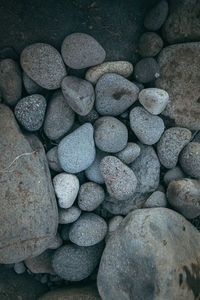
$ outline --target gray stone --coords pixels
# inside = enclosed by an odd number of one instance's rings
[[[30,94],[40,94],[44,89],[35,82],[24,72],[23,73],[23,81],[24,87],[27,93]]]
[[[143,299],[147,300],[166,299],[176,300],[177,299],[195,299],[199,293],[198,277],[199,261],[200,234],[195,227],[179,214],[166,208],[155,208],[151,209],[146,209],[136,210],[130,213],[122,222],[118,228],[107,242],[105,249],[102,256],[97,279],[98,289],[102,300],[131,299]]]
[[[38,256],[30,258],[25,260],[25,263],[28,268],[33,274],[42,273],[55,274],[55,273],[51,265],[51,263],[52,257],[55,251],[53,250],[46,250]]]
[[[168,200],[171,206],[180,213],[184,216],[189,219],[198,217],[200,214],[200,181],[186,178],[180,180],[174,181],[170,183],[167,190],[167,194]]]
[[[60,165],[58,158],[58,149],[56,145],[55,147],[51,148],[47,153],[47,157],[48,163],[50,168],[55,171],[60,173],[60,172],[64,171],[63,170]]]
[[[78,114],[84,116],[88,114],[92,109],[94,104],[95,96],[94,89],[91,83],[87,81],[77,77],[73,76],[66,76],[62,81],[61,85],[62,91],[63,94],[67,102],[72,109]]]
[[[66,134],[71,128],[74,123],[75,115],[74,111],[71,108],[68,104],[61,91],[56,91],[53,95],[48,105],[47,111],[44,124],[44,131],[48,138],[54,140],[58,139]]]
[[[23,274],[26,270],[26,268],[23,262],[18,262],[20,263],[16,263],[14,266],[14,269],[15,273],[19,274]]]
[[[61,141],[58,146],[58,156],[61,166],[66,172],[73,173],[77,173],[82,171],[88,168],[93,162],[95,158],[95,154],[96,154],[93,136],[93,128],[90,123],[86,123],[81,126],[70,134],[65,137]]]
[[[70,241],[79,246],[85,246],[83,247],[92,246],[96,244],[97,244],[103,240],[106,235],[107,231],[107,225],[104,219],[97,215],[93,213],[83,213],[77,221],[72,224],[69,231],[69,237]]]
[[[146,14],[144,21],[144,25],[147,29],[152,31],[156,31],[161,28],[161,27],[164,23],[167,17],[168,13],[168,4],[166,0],[161,0]]]
[[[78,204],[81,210],[88,211],[92,211],[94,210],[104,201],[105,197],[105,193],[103,188],[98,184],[94,182],[85,182],[87,183],[82,184],[79,191],[78,200]]]
[[[100,77],[107,73],[114,73],[120,75],[124,77],[128,77],[132,74],[133,70],[133,66],[130,62],[126,61],[113,61],[109,62],[105,62],[101,64],[91,68],[86,72],[85,79],[89,81],[93,84],[96,84]]]
[[[161,50],[163,47],[163,41],[159,35],[153,32],[147,32],[143,33],[139,40],[139,54],[143,57],[153,57],[157,55]]]
[[[98,112],[102,115],[108,115],[115,116],[119,115],[128,109],[137,99],[139,91],[138,87],[134,83],[117,74],[111,73],[107,73],[100,78],[97,83],[95,88],[96,98],[95,105]]]
[[[58,248],[62,245],[63,242],[59,234],[57,233],[52,239],[49,244],[48,247],[48,249],[50,249],[54,250]]]
[[[112,197],[120,201],[126,200],[130,198],[134,193],[136,189],[137,183],[137,179],[133,171],[127,166],[123,163],[117,158],[113,156],[105,156],[100,163],[100,170],[104,179],[107,189],[107,190],[111,197]]]
[[[180,164],[184,172],[190,176],[195,178],[200,179],[200,143],[192,142],[185,147],[180,155]]]
[[[151,194],[151,195],[144,204],[143,207],[144,208],[148,208],[163,207],[167,207],[167,202],[165,193],[164,193],[160,191],[156,191]]]
[[[160,53],[158,57],[158,62],[161,72],[160,78],[156,80],[156,87],[166,90],[169,95],[169,102],[166,108],[163,112],[163,114],[175,120],[177,126],[187,127],[192,130],[200,130],[200,121],[199,117],[200,111],[199,97],[200,93],[200,87],[198,78],[200,70],[200,59],[199,55],[200,47],[200,43],[186,43],[184,44],[179,44],[166,47]]]
[[[0,103],[0,197],[1,201],[0,222],[0,263],[17,263],[29,257],[38,255],[48,248],[48,244],[56,233],[58,224],[58,217],[57,206],[45,153],[42,145],[35,136],[26,137],[21,133],[13,114],[9,108]]]
[[[32,94],[34,95],[31,95],[21,99],[17,104],[14,111],[16,117],[18,121],[26,130],[31,131],[35,131],[40,129],[43,123],[46,109],[46,100],[42,95],[36,94]]]
[[[177,164],[180,152],[189,142],[191,138],[191,133],[189,129],[178,127],[171,127],[165,131],[157,145],[157,150],[158,156],[162,165],[169,169],[174,168]]]
[[[60,235],[61,233],[61,239],[62,237],[63,241],[69,241],[69,232],[71,225],[72,224],[64,224],[63,226],[62,224]]]
[[[101,257],[104,245],[105,244],[101,243],[93,246],[87,247],[81,247],[74,244],[68,244],[63,246],[57,250],[56,250],[52,260],[52,265],[57,275],[64,279],[68,281],[80,281],[86,278],[91,274],[98,264]]]
[[[144,58],[142,59],[135,65],[134,74],[136,80],[142,83],[147,83],[153,81],[159,77],[160,75],[160,68],[157,62],[154,58],[151,58],[147,57],[149,58]]]
[[[172,181],[178,180],[184,178],[185,176],[183,172],[180,167],[177,166],[171,169],[166,172],[163,179],[165,184],[167,185]]]
[[[51,90],[59,88],[61,84],[62,79],[67,75],[64,63],[59,52],[52,46],[48,44],[42,43],[36,43],[26,47],[21,54],[20,60],[22,68],[31,79],[44,88]]]
[[[81,69],[86,68],[92,66],[94,66],[103,62],[106,56],[106,52],[105,51],[99,43],[91,36],[87,34],[83,33],[72,33],[65,38],[62,44],[61,49],[62,56],[67,66],[74,69]]]
[[[116,118],[108,116],[107,116],[99,118],[95,123],[94,126],[94,137],[96,146],[101,150],[107,152],[114,153],[118,152],[122,150],[126,147],[128,140],[128,131],[126,126],[120,121]]]
[[[80,123],[83,123],[88,122],[93,124],[99,117],[99,115],[97,111],[93,108],[92,109],[87,115],[83,116],[78,115],[78,119]]]
[[[115,154],[123,163],[128,164],[132,163],[140,154],[140,149],[139,145],[135,143],[129,142],[125,148],[121,151]]]
[[[78,207],[74,206],[69,207],[71,208],[65,209],[60,209],[59,212],[59,223],[62,224],[66,224],[75,222],[80,216],[81,215],[81,211]]]
[[[124,218],[123,217],[119,215],[120,216],[115,216],[109,220],[108,229],[108,233],[113,233],[118,227]]]
[[[163,120],[159,117],[151,114],[143,108],[138,106],[132,109],[130,113],[130,127],[141,142],[148,145],[152,145],[158,142],[160,138],[164,131],[165,126]]]
[[[169,100],[169,96],[167,92],[161,89],[155,88],[145,88],[147,89],[143,89],[139,94],[139,100],[140,102],[146,110],[152,114],[157,115],[161,113],[165,108]]]
[[[99,184],[103,184],[104,183],[104,179],[100,171],[99,165],[101,160],[106,156],[107,156],[107,153],[101,151],[97,149],[96,152],[96,156],[94,162],[92,163],[90,167],[85,170],[85,174],[88,179],[88,180],[93,181]]]
[[[20,69],[18,65],[14,60],[10,59],[5,59],[0,62],[0,90],[3,98],[5,102],[9,105],[15,105],[20,98],[21,98],[22,90],[22,84],[21,73]]]

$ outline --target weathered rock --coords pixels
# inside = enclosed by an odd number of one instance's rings
[[[147,29],[152,31],[156,31],[161,28],[161,27],[165,21],[168,13],[168,2],[165,0],[161,0],[149,11],[147,13],[144,20],[144,25]]]
[[[180,155],[180,164],[184,172],[190,176],[195,178],[200,179],[200,143],[195,142],[191,142],[184,148]]]
[[[184,178],[185,176],[183,172],[180,167],[177,166],[171,169],[166,172],[163,179],[165,184],[167,185],[172,181],[178,180]]]
[[[163,47],[163,41],[159,35],[153,32],[146,32],[140,37],[139,44],[139,54],[143,57],[153,57],[157,55],[161,50]]]
[[[146,110],[152,114],[157,115],[161,113],[165,108],[169,100],[169,96],[167,92],[161,89],[155,88],[145,88],[147,89],[143,89],[139,94],[139,100],[140,102]]]
[[[106,156],[107,156],[107,153],[104,152],[97,149],[96,154],[96,156],[94,162],[92,163],[90,167],[85,170],[85,174],[88,179],[88,180],[93,181],[97,183],[102,184],[104,183],[104,180],[102,175],[100,171],[99,165],[101,160]]]
[[[167,207],[167,202],[166,198],[165,193],[164,193],[160,191],[156,191],[151,194],[151,195],[144,204],[143,208],[147,208],[162,207]]]
[[[58,153],[57,149],[58,150],[57,146],[56,146],[52,148],[47,152],[47,157],[48,163],[50,168],[55,171],[60,173],[60,172],[64,171],[63,170],[60,165],[58,158]]]
[[[0,263],[15,263],[23,260],[29,257],[38,255],[48,248],[49,242],[56,233],[58,222],[58,216],[55,196],[52,185],[46,156],[42,145],[35,136],[24,137],[17,124],[13,114],[9,108],[2,104],[0,106],[0,194],[1,204],[0,221],[1,225],[0,232]]]
[[[173,211],[166,208],[155,208],[151,209],[144,209],[131,212],[123,221],[107,242],[106,246],[101,259],[97,281],[99,293],[103,300],[129,299],[133,299],[133,294],[136,299],[147,299],[151,300],[160,299],[179,299],[183,300],[190,299],[196,299],[200,293],[198,284],[199,278],[199,260],[200,234],[193,225],[180,215]]]
[[[29,270],[33,273],[44,273],[55,274],[55,273],[51,265],[51,263],[52,257],[55,251],[54,250],[50,250],[48,249],[38,256],[26,259],[25,262],[25,263]]]
[[[200,122],[199,118],[200,108],[199,100],[200,91],[200,87],[198,78],[200,70],[200,59],[199,55],[200,47],[200,43],[192,43],[178,44],[166,47],[161,52],[158,57],[158,61],[161,71],[161,76],[156,81],[156,87],[166,90],[169,95],[169,102],[166,108],[163,112],[164,115],[174,119],[178,126],[186,127],[192,130],[196,130],[200,129]]]
[[[119,152],[114,155],[119,158],[123,163],[128,164],[132,163],[140,154],[140,149],[139,145],[135,143],[129,142],[125,148]]]
[[[92,211],[98,207],[104,200],[105,198],[105,194],[104,190],[101,186],[94,182],[87,182],[83,184],[82,184],[79,191],[78,200],[78,204],[81,210],[88,211]]]

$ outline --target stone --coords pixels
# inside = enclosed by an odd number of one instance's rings
[[[143,57],[153,57],[155,56],[160,52],[163,47],[163,41],[161,37],[156,33],[152,32],[146,32],[142,34],[139,40],[139,54]]]
[[[18,262],[20,263],[16,263],[14,266],[14,269],[15,273],[19,274],[23,274],[26,270],[26,268],[23,262]]]
[[[18,60],[18,55],[13,47],[7,46],[5,47],[1,47],[0,50],[0,60],[7,59]]]
[[[161,72],[161,76],[155,82],[157,88],[161,88],[167,91],[169,95],[169,102],[166,108],[163,112],[164,115],[174,120],[177,126],[185,127],[192,130],[200,130],[200,119],[199,121],[200,106],[199,101],[200,89],[198,77],[200,70],[200,59],[199,55],[200,47],[200,43],[186,43],[169,46],[163,49],[158,56],[158,62]]]
[[[184,172],[188,175],[195,178],[200,179],[200,143],[195,142],[191,142],[184,148],[180,155],[180,164]]]
[[[100,171],[99,165],[101,160],[106,156],[107,156],[107,153],[104,152],[97,149],[96,152],[96,156],[94,161],[91,165],[90,167],[85,170],[85,174],[88,180],[93,181],[99,184],[103,184],[104,183],[104,179]]]
[[[165,108],[169,100],[169,96],[167,92],[161,89],[155,88],[145,88],[147,89],[143,89],[139,94],[139,98],[138,96],[140,102],[146,110],[152,114],[157,115],[161,113]]]
[[[114,73],[122,76],[126,78],[130,76],[132,74],[133,70],[133,66],[130,62],[126,61],[112,61],[110,62],[105,62],[101,64],[94,67],[92,67],[86,72],[85,79],[89,81],[93,84],[95,85],[100,78],[101,77],[106,74],[109,73]]]
[[[197,180],[185,178],[176,181],[172,181],[169,185],[167,191],[167,197],[169,202],[171,206],[185,217],[189,219],[195,218],[199,216],[200,214],[200,182]]]
[[[79,192],[78,199],[78,204],[81,210],[88,211],[92,211],[94,210],[104,201],[105,197],[105,193],[103,188],[98,184],[94,182],[85,182],[85,183],[81,185]]]
[[[35,274],[42,273],[46,273],[54,275],[55,273],[51,265],[51,263],[52,257],[55,251],[49,249],[45,251],[38,256],[26,259],[25,262],[26,267],[33,273]]]
[[[198,1],[194,0],[174,0],[169,2],[170,8],[168,17],[162,29],[163,34],[165,38],[169,44],[173,44],[183,42],[199,41],[200,37],[200,27],[199,20],[200,6]]]
[[[134,193],[136,189],[137,183],[137,179],[133,171],[127,166],[123,163],[117,158],[113,156],[105,156],[100,163],[100,170],[104,179],[107,189],[107,190],[111,197],[112,197],[120,201],[126,200],[130,198]]]
[[[146,201],[143,206],[143,208],[148,208],[163,207],[167,207],[167,201],[165,193],[164,193],[160,191],[156,191],[151,194],[151,195]]]
[[[107,225],[104,219],[97,215],[93,213],[83,213],[77,221],[72,224],[69,231],[69,238],[71,242],[79,246],[83,246],[86,247],[95,245],[102,241],[106,235],[107,231]]]
[[[88,68],[88,67],[97,65],[103,62],[106,56],[106,52],[105,51],[99,43],[91,36],[87,34],[83,33],[73,33],[69,35],[64,39],[64,40],[61,47],[61,51],[63,59],[66,65],[73,69],[79,69]]]
[[[98,289],[102,300],[127,299],[133,299],[133,294],[136,299],[147,299],[151,300],[160,299],[195,299],[199,293],[199,287],[198,283],[199,273],[199,257],[200,235],[196,228],[183,217],[177,213],[166,208],[155,208],[151,209],[139,209],[132,212],[124,219],[118,228],[107,242],[102,256],[97,278]]]
[[[149,57],[141,59],[135,66],[134,73],[134,75],[136,80],[142,83],[148,83],[155,80],[155,79],[159,78],[160,74],[160,68],[157,62],[154,58]]]
[[[85,286],[75,287],[70,287],[70,286],[66,288],[66,287],[61,289],[57,289],[53,291],[50,291],[39,298],[38,300],[66,300],[64,299],[71,300],[101,300],[100,295],[99,297],[98,291],[96,287],[90,284],[89,286]]]
[[[33,94],[23,98],[17,103],[14,110],[15,116],[18,121],[26,130],[31,131],[36,131],[40,129],[43,123],[45,115],[46,107],[46,99],[41,95],[37,94]]]
[[[38,255],[47,249],[52,237],[56,234],[58,223],[58,217],[57,206],[47,161],[43,146],[37,138],[33,135],[25,137],[20,130],[12,112],[7,106],[0,104],[0,198],[1,205],[0,218],[0,263],[6,264],[19,262],[30,257]]]
[[[121,114],[127,110],[137,99],[139,91],[138,87],[133,83],[120,75],[113,73],[108,73],[99,78],[95,88],[96,98],[95,105],[97,110],[99,114],[104,115],[116,116]]]
[[[59,52],[52,46],[48,44],[42,43],[36,43],[26,47],[21,54],[20,60],[22,68],[30,78],[43,88],[50,90],[58,89],[60,87],[62,79],[67,75],[65,66],[61,56]]]
[[[123,217],[119,215],[120,216],[115,216],[109,220],[108,229],[108,233],[113,233],[115,230],[116,232],[116,230],[124,218]]]
[[[126,126],[120,121],[116,118],[110,116],[106,116],[98,119],[94,124],[94,137],[96,146],[101,150],[105,152],[114,153],[118,152],[122,150],[126,147],[128,140],[128,131]]]
[[[129,142],[125,148],[119,152],[115,154],[116,157],[120,159],[123,163],[128,164],[132,163],[140,154],[140,149],[139,145],[135,143]]]
[[[177,164],[180,152],[189,142],[191,138],[191,133],[189,129],[178,127],[171,127],[164,132],[160,140],[157,145],[157,153],[161,163],[163,166],[169,169],[174,168]]]
[[[61,239],[62,237],[63,241],[69,241],[69,232],[71,225],[72,224],[65,224],[61,226],[61,230],[60,235],[61,233]]]
[[[74,111],[71,108],[68,104],[61,91],[59,90],[54,93],[48,105],[47,111],[44,124],[44,131],[47,137],[52,140],[56,140],[64,136],[72,127],[74,123],[75,115]]]
[[[147,13],[144,20],[144,25],[148,30],[155,31],[159,30],[164,23],[167,17],[168,13],[168,2],[165,0],[161,0],[150,10]],[[171,6],[170,7],[171,9]]]
[[[6,104],[11,105],[15,105],[20,98],[21,98],[22,90],[22,85],[21,72],[19,67],[17,63],[13,60],[8,58],[1,61],[0,62],[0,90],[3,98]]]
[[[57,175],[53,178],[53,183],[56,195],[58,199],[58,203],[61,208],[66,208],[64,209],[70,208],[73,204],[78,194],[79,188],[79,181],[77,177],[77,176],[70,174],[64,173],[64,172]]]
[[[69,207],[71,208],[65,209],[60,209],[59,212],[59,224],[66,224],[75,222],[80,216],[81,215],[81,211],[78,207],[74,206]]]
[[[48,246],[48,249],[50,249],[54,250],[58,248],[62,245],[63,242],[59,234],[57,233],[52,239]]]
[[[77,173],[87,169],[93,162],[96,154],[94,141],[93,134],[94,130],[92,125],[90,123],[86,123],[77,129],[72,132],[62,139],[58,146],[58,156],[60,164],[64,171],[71,173]]]
[[[176,181],[185,177],[185,175],[179,166],[177,166],[171,169],[166,172],[163,179],[165,184],[168,185],[169,185],[170,182],[175,181]]]
[[[55,147],[51,148],[47,153],[47,158],[50,169],[54,170],[55,172],[59,172],[59,173],[63,171],[63,170],[60,165],[58,158],[58,149],[56,145]]]
[[[133,108],[130,112],[130,117],[129,115],[130,121],[130,126],[134,133],[142,143],[149,145],[152,145],[158,142],[160,138],[164,131],[165,127],[163,120],[159,117],[151,114],[143,108],[138,106]]]
[[[24,72],[23,73],[23,81],[24,87],[27,93],[30,94],[40,94],[43,90],[44,89],[35,82]]]
[[[88,114],[84,116],[78,115],[78,119],[80,123],[83,123],[88,122],[93,124],[99,117],[99,115],[97,111],[93,108],[92,109]]]
[[[68,243],[55,251],[52,261],[52,265],[54,270],[57,275],[64,279],[68,281],[80,281],[86,278],[91,274],[98,264],[100,260],[104,246],[104,243],[97,244],[93,246],[87,247],[81,247],[74,244],[70,244]]]

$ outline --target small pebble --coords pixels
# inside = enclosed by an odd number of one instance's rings
[[[108,116],[104,117],[102,117],[97,120],[94,125],[94,137],[96,146],[101,150],[105,152],[115,153],[120,151],[126,147],[128,140],[128,131],[125,125],[120,121],[116,118]]]
[[[140,154],[140,149],[139,145],[135,143],[129,142],[125,148],[121,151],[115,154],[115,156],[119,158],[123,163],[128,164],[132,163]]]
[[[108,233],[111,233],[115,231],[123,220],[125,218],[121,216],[115,216],[109,220],[108,229]]]
[[[72,224],[66,224],[62,225],[60,234],[63,241],[69,241],[69,232],[71,225]]]
[[[149,145],[152,145],[158,142],[160,138],[164,131],[165,126],[163,120],[159,117],[151,114],[143,108],[138,106],[132,109],[130,113],[130,126],[134,133],[142,143]]]
[[[47,152],[47,157],[48,163],[50,168],[55,171],[60,173],[60,172],[64,171],[63,170],[60,165],[58,158],[58,149],[56,145],[55,147],[54,147]]]
[[[160,76],[160,68],[157,62],[154,58],[143,58],[135,65],[134,74],[136,80],[142,83],[148,83],[155,80],[156,79]]]
[[[80,123],[83,123],[88,122],[93,124],[99,117],[99,115],[97,111],[93,108],[92,109],[88,114],[84,116],[78,115],[78,119]]]
[[[90,167],[85,170],[85,174],[88,180],[95,182],[99,184],[103,184],[104,182],[104,180],[101,174],[99,166],[101,160],[106,156],[107,156],[107,153],[101,151],[97,149],[96,154],[96,156],[94,162],[92,163]]]
[[[43,90],[44,89],[35,82],[24,72],[23,73],[23,82],[25,89],[28,94],[40,94]]]
[[[106,235],[107,231],[107,225],[104,219],[97,215],[93,213],[83,213],[79,219],[70,227],[69,236],[70,241],[79,246],[85,246],[83,247],[92,246],[102,241]]]
[[[153,57],[157,55],[161,50],[163,47],[163,41],[159,35],[153,32],[146,32],[140,37],[139,44],[139,54],[143,57]]]
[[[148,208],[163,207],[167,207],[167,202],[165,193],[164,193],[160,191],[156,191],[151,194],[151,195],[147,200],[143,206],[143,208]]]
[[[40,255],[34,257],[30,257],[25,260],[25,263],[27,267],[32,273],[36,274],[47,273],[51,274],[55,274],[55,273],[51,265],[51,263],[52,257],[55,251],[53,250],[48,249],[40,254]]]
[[[65,209],[59,209],[59,224],[66,224],[75,222],[80,216],[81,215],[81,211],[78,207],[74,206],[69,207],[71,208]]]
[[[171,169],[166,172],[163,179],[165,184],[168,185],[169,185],[170,182],[179,180],[184,178],[185,176],[185,175],[181,169],[181,168],[177,166]]]
[[[73,204],[77,196],[79,189],[79,181],[77,177],[75,175],[63,173],[60,173],[53,178],[53,183],[56,195],[58,198],[58,203],[61,208],[70,208]]]
[[[167,92],[161,89],[155,88],[145,88],[147,89],[143,89],[139,94],[139,100],[140,102],[147,111],[154,115],[157,115],[161,113],[165,108],[169,100],[169,96]]]
[[[53,237],[52,240],[48,246],[48,249],[50,249],[54,250],[58,248],[62,245],[63,242],[59,234],[57,232],[56,236]]]
[[[106,52],[105,51],[99,43],[91,36],[87,34],[83,33],[72,33],[65,38],[62,44],[61,49],[62,56],[66,65],[73,69],[80,69],[87,68],[91,66],[94,66],[103,62],[106,56]]]
[[[200,179],[200,143],[195,142],[191,142],[184,148],[180,155],[180,164],[184,172],[188,175],[197,179]]]
[[[148,30],[155,31],[159,30],[165,21],[167,17],[168,13],[168,5],[167,1],[163,0],[161,0],[149,11],[147,13],[144,20],[144,25]]]
[[[35,131],[40,129],[43,123],[46,109],[46,102],[45,98],[41,95],[37,94],[32,94],[34,95],[31,95],[21,99],[17,104],[14,111],[16,117],[19,122],[26,130],[31,131]]]
[[[20,263],[15,263],[14,266],[14,271],[18,274],[23,274],[26,270],[26,268],[23,262],[18,262]]]
[[[94,182],[85,182],[87,183],[82,184],[79,191],[78,200],[78,204],[81,210],[88,211],[92,211],[94,210],[104,201],[105,197],[105,193],[103,188],[98,184]]]
[[[130,62],[126,61],[112,61],[110,62],[105,62],[101,64],[91,68],[86,72],[85,79],[89,81],[93,84],[95,85],[101,76],[102,76],[107,73],[114,73],[120,75],[124,77],[128,77],[132,74],[133,70],[133,66]]]

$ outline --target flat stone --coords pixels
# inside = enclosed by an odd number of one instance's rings
[[[160,68],[157,62],[154,58],[150,57],[147,57],[142,59],[135,65],[134,74],[136,80],[141,83],[148,83],[153,81],[159,77],[160,75]]]
[[[49,249],[45,251],[38,256],[30,258],[25,260],[25,264],[31,272],[35,274],[40,273],[45,273],[52,274],[54,275],[55,273],[51,265],[51,260],[54,253],[54,250],[51,250]]]
[[[103,188],[98,184],[94,182],[85,182],[87,183],[82,184],[79,191],[78,200],[78,204],[81,210],[88,211],[92,211],[94,210],[104,201],[105,197],[105,193]]]
[[[52,186],[50,174],[46,157],[43,147],[39,140],[34,135],[25,137],[20,130],[12,112],[7,106],[0,104],[0,197],[1,201],[0,224],[0,263],[16,263],[33,256],[38,255],[47,249],[52,237],[56,234],[58,223],[58,217],[57,206],[54,191]]]
[[[160,191],[156,191],[151,194],[151,195],[144,204],[143,208],[148,208],[163,207],[167,207],[167,201],[165,193],[164,193]]]
[[[59,224],[67,224],[75,222],[80,216],[81,215],[81,211],[78,207],[74,206],[69,207],[71,208],[65,209],[60,209],[59,212]]]
[[[96,152],[96,156],[94,161],[91,165],[90,167],[85,170],[85,174],[88,180],[93,181],[99,184],[103,184],[104,183],[104,179],[100,171],[99,165],[101,160],[106,156],[107,156],[107,153],[99,150],[97,148]]]
[[[83,33],[71,33],[73,34],[68,35],[64,40],[61,47],[61,51],[63,59],[67,66],[68,66],[73,69],[81,69],[91,67],[89,66],[94,66],[103,62],[106,56],[106,52],[105,51],[99,43],[91,36],[87,34]]]
[[[46,153],[48,162],[50,168],[55,171],[60,173],[60,172],[64,171],[63,170],[60,165],[58,158],[58,150],[57,146],[56,146],[52,148]]]
[[[144,25],[147,29],[152,31],[156,31],[161,28],[161,27],[164,23],[167,17],[168,13],[168,2],[164,0],[161,0],[152,8],[148,11],[145,17],[144,21]],[[170,8],[171,10],[171,5]]]
[[[106,115],[115,116],[119,115],[128,109],[137,99],[139,91],[138,87],[133,83],[120,75],[113,73],[107,73],[100,78],[97,83],[95,88],[96,98],[95,105],[98,112],[102,115]]]
[[[156,87],[166,90],[169,95],[169,102],[166,108],[163,112],[163,114],[175,120],[177,126],[187,127],[192,130],[196,130],[200,129],[200,119],[199,121],[200,106],[199,101],[200,89],[198,76],[200,71],[200,59],[199,55],[200,47],[200,43],[192,43],[178,44],[166,47],[160,53],[158,57],[158,63],[160,67],[161,76],[156,81]]]
[[[161,89],[155,88],[145,88],[147,89],[143,89],[139,94],[139,100],[140,102],[146,110],[152,114],[157,115],[161,113],[165,108],[169,100],[169,96],[167,92]]]
[[[139,40],[139,54],[143,57],[153,57],[155,56],[160,52],[163,47],[163,41],[161,37],[156,33],[152,32],[146,32],[142,34]]]
[[[35,82],[24,72],[23,73],[23,81],[24,87],[27,93],[30,94],[40,94],[44,89]]]
[[[135,143],[129,142],[125,148],[119,152],[115,154],[116,157],[120,159],[123,163],[128,164],[132,163],[140,154],[140,149],[139,145]]]
[[[179,166],[177,166],[171,169],[166,172],[163,179],[165,184],[168,185],[171,181],[175,181],[181,179],[185,177],[185,175]]]
[[[90,123],[86,123],[81,126],[70,134],[62,139],[58,146],[58,155],[59,161],[64,171],[71,173],[77,173],[82,171],[88,168],[93,162],[96,154],[93,136],[93,128]]]
[[[200,143],[195,142],[191,142],[184,148],[180,155],[180,164],[184,172],[188,175],[195,178],[200,179]]]
[[[102,256],[97,279],[98,289],[102,300],[128,299],[133,299],[133,294],[136,299],[149,299],[153,300],[160,299],[195,299],[199,293],[198,277],[199,261],[200,234],[195,227],[179,214],[166,208],[155,208],[151,209],[141,209],[131,212],[122,222],[118,228],[107,241],[105,249]]]
[[[44,88],[51,90],[59,88],[61,84],[62,79],[67,75],[65,66],[61,56],[59,52],[52,46],[48,44],[42,43],[36,43],[26,47],[21,54],[20,60],[22,68],[27,74],[31,79]]]

